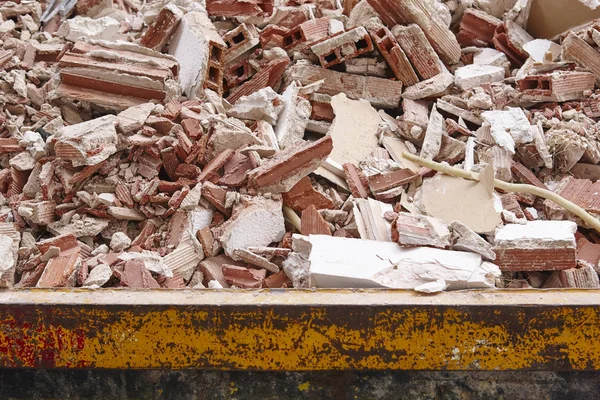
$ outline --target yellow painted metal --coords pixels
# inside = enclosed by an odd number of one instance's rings
[[[600,290],[508,291],[466,291],[427,296],[408,291],[388,290],[331,290],[301,291],[295,290],[225,291],[20,290],[0,292],[0,366],[34,368],[190,368],[276,370],[391,370],[600,370]]]

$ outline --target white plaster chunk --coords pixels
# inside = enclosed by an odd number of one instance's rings
[[[93,256],[100,254],[107,254],[110,250],[110,248],[105,244],[103,244],[99,246],[92,251],[91,254]]]
[[[562,51],[562,47],[558,44],[552,41],[545,39],[535,39],[523,45],[523,48],[535,62],[542,63],[551,61],[555,61],[559,59]]]
[[[444,291],[447,288],[446,281],[442,279],[440,279],[433,282],[426,283],[418,286],[414,288],[415,291],[423,293],[436,293]]]
[[[453,221],[450,225],[452,232],[452,237],[454,242],[453,247],[454,250],[464,251],[478,253],[485,259],[494,261],[496,259],[496,255],[493,250],[492,245],[465,225],[458,221]]]
[[[491,233],[502,222],[500,212],[496,207],[494,197],[489,195],[489,190],[483,182],[476,182],[440,174],[424,181],[421,190],[418,194],[421,203],[420,208],[427,214],[450,224],[455,220],[460,222],[477,233]]]
[[[112,276],[112,270],[109,265],[103,264],[99,264],[92,269],[84,282],[82,286],[85,287],[97,286],[100,287],[108,282]]]
[[[497,230],[495,237],[495,244],[500,247],[507,248],[514,248],[512,247],[525,248],[532,246],[537,247],[542,244],[548,247],[575,247],[575,233],[577,230],[577,224],[571,221],[529,221],[525,224],[509,224]]]
[[[266,121],[272,125],[276,124],[280,113],[283,107],[282,100],[278,94],[270,87],[266,87],[255,92],[250,95],[241,97],[227,112],[229,116],[256,121],[261,119]]]
[[[454,82],[454,75],[448,71],[446,67],[440,62],[440,66],[443,71],[439,74],[426,80],[419,82],[411,86],[406,87],[402,94],[402,98],[413,100],[423,99],[433,97],[438,97],[447,92]]]
[[[12,87],[19,96],[27,98],[27,87],[25,79],[25,70],[13,70],[9,72],[13,82]]]
[[[279,116],[279,120],[274,131],[279,146],[283,149],[303,140],[306,128],[307,127],[312,109],[310,102],[304,98],[298,96],[299,88],[295,82],[292,82],[285,90],[281,96],[283,103],[283,108]]]
[[[477,254],[420,247],[412,248],[403,248],[394,243],[316,235],[309,235],[310,248],[308,260],[310,264],[309,271],[310,286],[325,288],[376,288],[380,287],[404,289],[412,289],[443,280],[448,290],[457,290],[471,288],[493,288],[496,277],[500,276],[499,267],[482,266],[481,256]]]
[[[42,137],[38,132],[30,131],[26,131],[23,135],[19,142],[19,145],[26,148],[36,161],[46,155],[46,145]]]
[[[423,145],[421,149],[420,156],[428,160],[433,160],[439,153],[441,148],[442,138],[444,131],[444,120],[442,115],[437,110],[437,106],[434,104],[431,112],[429,121],[423,142]]]
[[[534,138],[531,131],[529,121],[521,108],[513,108],[509,107],[505,110],[486,111],[481,114],[482,118],[491,126],[491,134],[497,144],[513,154],[515,154],[515,144],[524,144],[532,142]]]
[[[67,40],[74,42],[80,39],[107,40],[113,40],[117,38],[119,32],[120,24],[118,21],[110,17],[105,17],[94,19],[88,17],[76,16],[73,18],[68,19],[62,23],[57,32],[57,35],[66,39]]]
[[[475,54],[473,58],[473,64],[477,64],[492,65],[502,67],[509,63],[508,59],[504,53],[495,49],[489,48],[478,49],[481,50]]]
[[[116,118],[119,130],[124,133],[128,133],[136,131],[142,128],[143,124],[155,108],[155,104],[151,103],[144,103],[127,109],[119,113]]]
[[[4,34],[9,32],[15,29],[16,28],[16,24],[14,20],[8,19],[0,24],[0,33]]]
[[[210,226],[213,219],[213,209],[207,208],[201,206],[197,206],[191,210],[189,214],[190,216],[189,221],[191,234],[195,237],[197,232],[202,229]]]
[[[13,252],[13,239],[6,235],[0,233],[0,275],[8,271],[14,267],[16,262],[15,256]]]
[[[463,90],[469,89],[480,86],[485,83],[499,82],[504,79],[505,69],[497,66],[480,64],[473,64],[458,68],[455,72],[455,84]]]
[[[118,137],[115,127],[116,116],[112,115],[107,115],[96,119],[64,127],[59,130],[57,134],[51,138],[56,141],[55,149],[62,145],[70,148],[69,157],[75,167],[87,165],[95,165],[107,159],[111,155],[117,152]],[[94,155],[88,156],[90,152]]]
[[[242,197],[242,201],[236,208],[231,219],[225,222],[221,227],[223,232],[219,238],[226,255],[236,260],[238,259],[235,253],[235,249],[246,249],[249,247],[257,247],[266,246],[273,242],[280,241],[285,233],[284,219],[282,211],[282,202],[260,197],[250,198]]]
[[[130,247],[132,242],[130,238],[123,232],[115,232],[111,238],[110,247],[113,251],[118,252],[122,251]]]
[[[285,274],[292,282],[293,288],[308,288],[309,266],[309,262],[305,257],[298,253],[291,253],[286,259],[283,263],[283,270]]]
[[[331,102],[335,116],[335,118],[329,130],[328,134],[332,137],[333,143],[333,149],[329,158],[340,164],[348,162],[358,165],[359,162],[370,156],[374,150],[378,147],[378,142],[377,133],[382,119],[375,109],[366,100],[354,100],[348,99],[344,92],[332,97]]]
[[[592,10],[594,10],[600,6],[600,0],[578,0],[584,5]]]
[[[19,171],[30,171],[35,167],[36,161],[32,155],[28,152],[22,152],[13,156],[9,161],[9,165]]]
[[[528,207],[524,209],[530,214],[533,219],[538,219],[539,217],[538,212],[535,208],[531,207]]]

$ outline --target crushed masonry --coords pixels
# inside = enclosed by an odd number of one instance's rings
[[[600,20],[584,1],[572,10],[553,4],[508,1],[376,0],[321,1],[223,0],[161,2],[89,0],[74,2],[5,1],[0,8],[0,288],[8,288],[224,288],[375,287],[409,289],[425,293],[476,288],[599,288],[600,234],[595,218],[600,214]]]

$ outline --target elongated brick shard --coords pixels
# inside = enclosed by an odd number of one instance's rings
[[[330,154],[333,149],[333,143],[331,137],[327,136],[314,142],[307,142],[295,148],[283,151],[267,161],[259,167],[251,171],[248,175],[248,186],[262,193],[276,193],[289,192],[303,177],[317,169],[325,158]]]
[[[302,211],[301,222],[301,231],[303,235],[317,234],[318,235],[332,235],[328,224],[317,210],[314,205],[311,205]]]
[[[159,14],[145,33],[140,40],[141,45],[160,52],[177,28],[180,21],[183,16],[183,12],[178,9],[175,5],[168,3],[160,12]]]

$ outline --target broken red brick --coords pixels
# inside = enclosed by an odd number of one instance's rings
[[[371,37],[379,52],[380,52],[395,75],[406,87],[418,83],[419,79],[405,53],[399,45],[392,33],[385,26],[378,29],[369,31]]]
[[[302,211],[301,222],[301,231],[303,235],[309,235],[313,234],[324,235],[331,235],[331,231],[328,224],[318,212],[314,205],[310,205]]]
[[[175,5],[168,3],[159,13],[148,29],[140,39],[140,45],[160,52],[164,46],[174,33],[180,21],[183,14]]]
[[[240,16],[262,16],[269,17],[273,12],[273,0],[250,0],[242,2],[234,0],[206,0],[206,8],[209,15],[213,17],[226,17],[228,18]]]
[[[394,34],[398,42],[411,62],[418,75],[424,80],[434,77],[442,72],[440,64],[439,58],[427,39],[422,29],[417,25],[413,24],[405,27],[395,27]]]
[[[457,35],[457,39],[461,46],[466,47],[471,46],[484,47],[493,46],[493,40],[496,29],[502,24],[502,21],[480,10],[469,8],[464,13],[460,23],[459,31]]]
[[[230,285],[240,288],[260,288],[264,279],[266,276],[266,270],[261,270],[226,264],[224,264],[222,268],[224,279]]]
[[[326,68],[342,63],[350,59],[373,50],[373,45],[369,35],[364,27],[359,27],[332,37],[328,39],[311,46],[311,50],[317,55],[322,66]]]
[[[297,211],[301,211],[313,204],[318,209],[333,209],[334,205],[331,199],[314,189],[309,178],[304,176],[290,191],[282,193],[284,204]]]
[[[259,167],[255,169],[248,174],[248,181],[249,187],[262,192],[287,192],[292,189],[294,185],[308,173],[314,171],[331,152],[333,148],[333,141],[329,135],[312,143],[308,142],[299,146],[281,152],[275,157],[267,161]]]
[[[365,198],[369,197],[369,183],[367,179],[360,169],[354,165],[350,163],[345,163],[343,166],[345,177],[352,194],[356,198]]]
[[[368,183],[369,187],[373,193],[383,192],[394,188],[405,185],[413,181],[420,176],[409,169],[399,169],[391,171],[377,174],[368,177]]]

